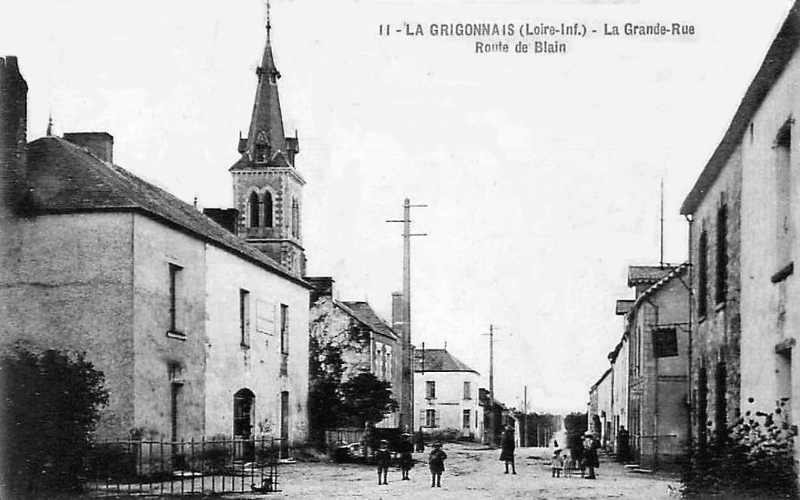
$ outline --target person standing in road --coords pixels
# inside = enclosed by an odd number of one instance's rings
[[[512,474],[516,474],[514,459],[515,444],[513,427],[507,425],[501,436],[501,451],[500,460],[505,462],[505,474],[509,474],[509,463],[511,466]]]
[[[378,484],[388,484],[387,479],[388,470],[391,460],[391,453],[388,447],[388,441],[381,439],[378,450],[375,453],[375,460],[377,464],[378,480]]]
[[[416,439],[416,452],[420,453],[424,452],[425,444],[424,439],[423,428],[420,426]]]
[[[600,446],[599,442],[591,432],[585,432],[583,443],[584,451],[584,463],[588,471],[585,479],[596,479],[595,469],[599,466],[598,450]]]
[[[412,436],[406,432],[401,435],[401,440],[398,447],[398,451],[400,452],[400,463],[402,474],[402,480],[410,480],[409,473],[413,463],[413,459],[412,455],[413,449]]]
[[[434,449],[429,453],[429,466],[432,476],[432,482],[431,487],[441,487],[441,475],[445,469],[444,462],[448,455],[442,450],[442,442],[436,442],[433,446]]]

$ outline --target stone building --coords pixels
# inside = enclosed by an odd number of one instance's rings
[[[613,408],[613,371],[610,367],[603,374],[592,386],[589,391],[588,418],[589,419],[587,428],[594,433],[600,441],[603,448],[607,448],[612,442]]]
[[[307,277],[306,280],[315,286],[312,298],[309,316],[309,332],[312,343],[321,346],[333,346],[340,349],[344,368],[342,380],[347,380],[361,373],[371,373],[380,380],[390,382],[392,386],[393,398],[398,399],[402,382],[401,371],[401,342],[398,336],[372,308],[366,301],[341,301],[334,298],[332,277]],[[394,412],[378,423],[377,427],[398,427],[398,412]]]
[[[800,14],[795,3],[769,48],[760,67],[748,88],[722,140],[714,151],[680,209],[690,223],[690,258],[693,263],[694,302],[692,347],[693,423],[698,442],[703,445],[723,436],[721,431],[747,410],[773,412],[777,402],[785,405],[783,413],[791,426],[798,411],[797,380],[792,353],[800,323],[800,289],[794,274],[793,257],[799,254],[797,205],[798,179],[795,117],[800,113],[799,97],[800,65],[797,49],[800,42]]]
[[[459,360],[445,349],[419,349],[415,353],[414,405],[418,413],[418,427],[422,428],[423,433],[430,434],[437,430],[452,429],[458,430],[462,436],[478,440],[482,435],[482,415],[479,411],[479,390],[480,374]]]
[[[627,427],[630,434],[630,445],[633,458],[646,468],[655,468],[675,464],[685,451],[688,438],[688,416],[687,397],[688,387],[689,313],[689,291],[687,282],[688,264],[684,265],[648,268],[634,266],[630,268],[628,284],[637,290],[636,298],[626,317],[628,336],[628,412]]]
[[[4,206],[0,252],[0,337],[5,343],[21,339],[38,347],[85,351],[88,359],[104,374],[111,401],[103,411],[98,431],[101,437],[127,437],[133,431],[150,438],[184,439],[221,434],[249,437],[259,433],[297,442],[306,440],[308,375],[308,306],[310,285],[300,278],[302,256],[298,214],[300,182],[294,172],[292,147],[285,147],[274,133],[265,140],[270,161],[260,167],[276,168],[276,174],[255,174],[280,179],[274,193],[279,202],[272,220],[290,233],[274,232],[262,242],[249,243],[180,200],[112,163],[113,137],[104,133],[65,134],[64,138],[48,136],[25,144],[26,86],[13,58],[3,59],[0,87],[3,91],[2,132]],[[259,74],[254,119],[259,136],[264,95],[277,96],[276,88],[264,89],[266,80],[273,86],[275,73],[269,40]],[[278,130],[279,109],[270,108],[272,133]],[[232,169],[235,187],[250,166]],[[251,149],[262,145],[257,139]]]
[[[619,430],[624,426],[629,433],[627,451],[633,453],[630,457],[645,467],[652,468],[674,464],[684,452],[688,439],[688,408],[687,403],[689,360],[689,289],[687,280],[689,264],[676,266],[629,266],[628,286],[635,289],[635,298],[616,301],[615,313],[624,317],[624,332],[619,342],[608,356],[611,366],[590,389],[589,426],[605,445],[619,452]]]

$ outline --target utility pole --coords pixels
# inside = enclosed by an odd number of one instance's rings
[[[523,407],[523,417],[522,434],[524,441],[521,445],[523,446],[527,446],[528,437],[527,432],[527,407],[528,409],[527,400],[527,385],[524,386]]]
[[[489,429],[486,431],[488,444],[491,446],[495,445],[495,436],[494,395],[494,381],[493,358],[494,330],[493,326],[490,323],[488,337],[489,335],[489,415]]]
[[[403,312],[402,325],[402,345],[401,378],[402,382],[400,408],[400,419],[399,426],[406,432],[412,432],[414,428],[413,381],[414,368],[413,349],[411,342],[411,279],[410,240],[412,236],[426,236],[426,234],[412,234],[410,228],[411,223],[410,214],[411,208],[424,207],[428,205],[411,205],[409,198],[404,199],[404,215],[402,220],[390,220],[386,222],[400,222],[404,223],[403,240],[403,287],[402,308]]]
[[[664,185],[663,178],[662,176],[660,186],[660,196],[661,200],[660,207],[660,267],[664,268]]]

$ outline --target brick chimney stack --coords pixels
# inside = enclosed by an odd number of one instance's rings
[[[68,141],[78,146],[85,148],[92,154],[102,160],[109,163],[113,163],[113,136],[105,132],[76,132],[72,133],[64,133],[63,138]]]
[[[400,334],[404,321],[403,317],[404,313],[403,306],[403,292],[392,292],[392,309],[391,313],[392,317],[392,328],[396,333]]]
[[[0,215],[6,216],[7,210],[16,208],[24,195],[25,191],[25,177],[27,142],[27,95],[28,87],[26,82],[19,70],[17,58],[13,56],[8,56],[0,59],[0,200],[2,204],[0,208]]]

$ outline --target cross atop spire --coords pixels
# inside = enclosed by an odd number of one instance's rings
[[[269,43],[270,37],[271,26],[270,13],[270,4],[269,0],[267,0],[266,4],[267,8],[267,21],[266,25],[267,33],[267,40]]]

